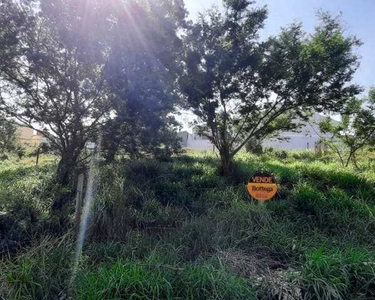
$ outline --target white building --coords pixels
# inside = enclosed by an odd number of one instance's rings
[[[205,137],[199,135],[195,133],[190,133],[186,131],[183,131],[178,133],[178,137],[180,137],[181,141],[182,147],[187,148],[194,150],[209,150],[213,151],[215,148],[213,144]]]
[[[315,149],[315,147],[318,142],[323,135],[319,129],[319,123],[327,118],[317,113],[312,116],[308,122],[300,121],[303,125],[299,132],[285,132],[280,135],[281,138],[287,138],[282,140],[272,139],[266,140],[262,143],[264,147],[272,147],[277,149],[294,150],[302,150]],[[182,148],[183,147],[195,150],[214,150],[213,144],[205,137],[203,137],[195,133],[191,134],[187,131],[183,131],[178,133],[178,135],[181,139]]]
[[[319,127],[319,123],[328,118],[320,114],[317,113],[312,116],[308,122],[299,122],[303,124],[303,126],[299,132],[285,132],[280,135],[281,138],[287,138],[287,140],[266,140],[262,143],[264,147],[271,147],[279,149],[292,150],[304,150],[315,149],[316,145],[322,137],[329,137],[321,133]],[[339,123],[333,120],[332,123]]]

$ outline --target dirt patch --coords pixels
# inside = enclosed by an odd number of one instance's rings
[[[302,295],[297,280],[299,272],[290,266],[271,258],[270,251],[268,247],[258,247],[246,252],[234,249],[219,252],[219,260],[225,265],[233,270],[236,275],[251,280],[260,292],[259,297],[263,299],[295,300],[302,299]]]

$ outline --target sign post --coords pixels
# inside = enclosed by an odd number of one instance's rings
[[[267,172],[257,171],[252,176],[249,181],[247,185],[247,190],[252,197],[257,200],[262,202],[268,200],[272,199],[276,194],[278,189],[276,181],[273,175]]]

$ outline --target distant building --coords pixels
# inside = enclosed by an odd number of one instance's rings
[[[17,143],[21,146],[27,148],[37,148],[40,144],[45,143],[47,143],[47,140],[44,135],[40,132],[24,126],[17,125],[17,129],[16,133],[17,139]]]
[[[183,148],[188,148],[194,150],[211,150],[211,151],[215,149],[214,145],[205,137],[193,132],[192,134],[186,131],[182,131],[178,133],[178,136],[181,140],[181,144]]]
[[[319,123],[327,118],[317,113],[312,116],[308,122],[301,121],[302,126],[299,132],[285,132],[280,135],[283,140],[271,139],[266,140],[262,143],[264,147],[271,147],[279,149],[292,150],[306,150],[310,149],[314,150],[323,135],[319,129]],[[180,138],[182,147],[188,148],[194,150],[214,150],[214,145],[205,137],[203,137],[196,133],[194,129],[192,134],[186,131],[179,132],[178,135]],[[334,123],[338,123],[337,121],[333,121]]]
[[[308,122],[303,121],[299,122],[303,125],[300,132],[284,132],[280,134],[280,138],[287,138],[280,140],[273,139],[264,141],[263,144],[264,147],[270,147],[279,149],[290,150],[314,150],[320,141],[321,137],[329,137],[321,133],[319,127],[319,123],[328,118],[318,113],[315,113]],[[338,123],[337,121],[332,120],[333,124]]]
[[[181,146],[185,148],[187,147],[190,133],[186,131],[180,131],[182,132],[178,132],[177,135],[178,136],[180,140]]]

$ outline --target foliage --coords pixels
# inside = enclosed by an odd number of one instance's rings
[[[17,148],[16,141],[16,133],[17,129],[13,121],[8,120],[1,115],[0,116],[0,153],[9,152],[13,151]]]
[[[13,300],[20,299],[58,299],[62,294],[71,275],[71,269],[74,245],[72,237],[69,233],[60,238],[46,237],[32,242],[32,250],[20,255],[15,260],[9,260],[6,265],[0,260],[0,264],[2,271],[2,275],[0,278],[0,297]]]
[[[246,147],[246,151],[256,154],[260,154],[263,153],[263,148],[261,143],[262,142],[256,139],[251,139],[247,142]]]
[[[276,136],[282,130],[299,130],[299,123],[290,120],[298,118],[307,119],[310,111],[339,110],[351,97],[359,92],[360,88],[349,83],[358,66],[358,58],[354,51],[355,47],[360,45],[360,41],[353,36],[345,37],[339,20],[324,13],[320,15],[321,22],[312,35],[308,36],[302,31],[302,25],[295,24],[283,29],[280,35],[261,43],[258,33],[263,26],[267,15],[266,8],[253,8],[250,1],[224,1],[224,12],[214,8],[200,16],[190,29],[185,39],[184,57],[185,71],[179,82],[186,97],[188,105],[198,117],[198,128],[201,134],[207,136],[219,151],[223,174],[228,175],[232,168],[233,157],[251,138],[262,139],[268,136]]]
[[[124,154],[129,156],[134,159],[138,159],[148,157],[153,157],[159,159],[169,159],[173,154],[177,154],[181,152],[181,146],[176,133],[176,121],[172,118],[164,118],[157,114],[153,116],[145,113],[140,117],[130,112],[131,118],[127,117],[128,110],[124,109],[115,119],[107,122],[103,129],[103,149],[106,153],[106,162],[112,162],[115,158],[116,154]]]
[[[11,156],[9,160],[0,164],[0,253],[8,252],[13,253],[17,251],[20,247],[27,245],[48,227],[53,231],[62,224],[55,224],[51,218],[51,205],[58,196],[65,191],[53,181],[53,166],[51,158],[43,157],[39,165],[35,167],[35,159],[25,158],[21,161],[16,160]],[[55,232],[61,232],[64,228],[60,228]]]
[[[95,11],[99,2],[91,6],[83,5],[83,1],[52,1],[46,0],[41,2],[25,1],[17,3],[13,1],[5,1],[1,6],[1,13],[8,22],[2,29],[2,41],[3,45],[1,55],[1,106],[9,115],[13,116],[26,125],[40,130],[60,152],[61,160],[58,169],[58,178],[61,183],[68,183],[84,145],[92,136],[108,110],[108,96],[103,75],[105,67],[106,55],[104,46],[95,39],[102,28],[92,31],[87,28],[98,28],[100,21]],[[93,11],[86,11],[90,6]]]
[[[180,145],[176,136],[177,122],[171,115],[175,108],[179,98],[176,82],[180,67],[179,59],[181,42],[178,32],[185,23],[185,12],[182,1],[170,1],[131,1],[123,6],[124,13],[115,14],[118,21],[111,31],[109,60],[108,64],[107,75],[110,91],[113,95],[112,106],[114,116],[103,128],[103,146],[107,153],[107,160],[112,161],[117,153],[127,153],[132,157],[143,157],[149,155],[160,157],[168,156],[179,151]]]
[[[0,5],[2,21],[0,43],[1,108],[27,126],[39,129],[59,151],[61,159],[57,172],[59,182],[65,184],[74,181],[74,172],[81,159],[80,155],[87,142],[98,139],[98,131],[106,124],[104,131],[104,143],[112,152],[126,145],[125,150],[135,155],[142,151],[151,152],[157,156],[169,155],[179,149],[173,130],[175,123],[170,114],[174,108],[177,96],[175,84],[178,68],[177,59],[180,40],[176,31],[184,22],[185,12],[181,1],[128,1],[114,1],[109,5],[103,1],[97,0],[87,5],[85,1],[54,1],[50,0],[17,2],[7,0]]]
[[[331,136],[323,139],[322,142],[324,143],[337,154],[343,167],[347,167],[351,161],[358,168],[356,157],[357,153],[365,147],[371,147],[375,146],[375,88],[372,88],[369,93],[369,98],[361,100],[354,99],[349,103],[345,112],[342,116],[342,120],[339,124],[335,125],[332,122],[330,118],[320,123],[320,129],[322,133],[328,134]]]

